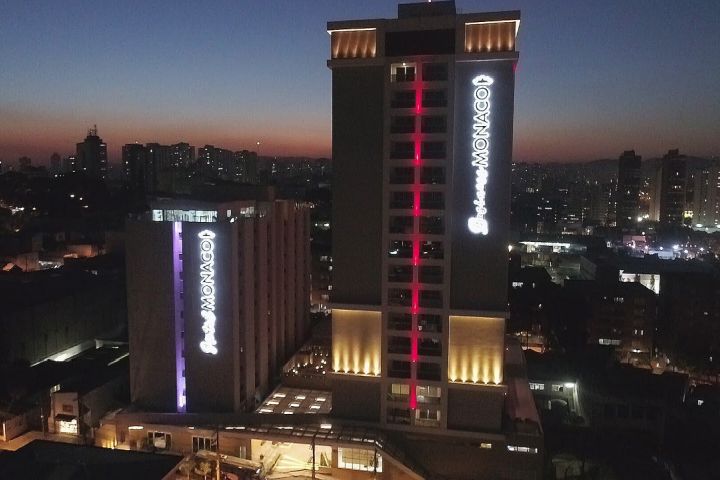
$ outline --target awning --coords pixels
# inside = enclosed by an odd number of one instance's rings
[[[56,414],[54,418],[55,418],[56,421],[61,421],[70,422],[77,419],[78,418],[74,415],[70,415],[66,414],[59,413],[61,414]]]

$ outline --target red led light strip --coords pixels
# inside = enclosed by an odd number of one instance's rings
[[[414,223],[412,244],[413,252],[412,258],[413,272],[411,314],[412,321],[411,330],[411,379],[409,387],[409,408],[414,411],[417,407],[417,399],[416,388],[418,353],[418,328],[419,288],[420,240],[419,225],[420,209],[420,184],[421,144],[420,133],[417,132],[418,122],[421,112],[422,89],[420,82],[416,80],[414,84],[415,90],[415,115],[416,131],[413,136],[414,146],[414,165],[415,169],[413,187],[413,211]]]

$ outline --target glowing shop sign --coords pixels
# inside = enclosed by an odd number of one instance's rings
[[[488,179],[488,170],[490,143],[490,111],[491,105],[490,98],[491,94],[490,87],[494,81],[491,77],[484,75],[478,75],[471,81],[475,88],[473,96],[473,106],[474,110],[473,121],[472,150],[472,166],[476,168],[475,185],[476,194],[473,202],[476,214],[468,219],[468,227],[471,233],[487,235],[489,230],[488,221],[486,217],[487,212],[486,201],[486,187]]]
[[[200,343],[200,349],[205,353],[215,355],[218,353],[215,331],[216,318],[215,313],[215,244],[214,240],[215,236],[214,232],[207,230],[203,230],[198,235],[200,242],[200,286],[201,316],[203,319],[202,329],[204,334],[204,338]]]

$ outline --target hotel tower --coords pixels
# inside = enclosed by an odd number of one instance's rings
[[[328,22],[331,46],[333,169],[333,362],[333,416],[378,424],[388,430],[488,438],[477,445],[493,446],[489,435],[508,431],[502,419],[517,415],[518,392],[527,400],[530,391],[505,368],[510,360],[506,340],[509,214],[515,72],[518,55],[515,44],[521,17],[517,11],[456,14],[454,2],[399,4],[398,18]],[[538,452],[537,448],[507,443],[501,450]],[[531,398],[524,418],[537,418]]]

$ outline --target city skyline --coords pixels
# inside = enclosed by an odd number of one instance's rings
[[[68,156],[93,123],[109,146],[109,161],[118,163],[122,144],[137,142],[212,144],[231,149],[257,149],[260,155],[330,157],[330,76],[322,59],[327,57],[327,35],[318,28],[329,18],[365,17],[392,18],[397,1],[313,2],[312,6],[283,1],[267,7],[251,2],[223,2],[211,10],[198,5],[162,2],[124,4],[67,2],[60,12],[49,2],[8,1],[0,25],[0,57],[6,67],[0,73],[0,155],[7,164],[26,154],[37,164],[46,164],[53,151]],[[720,148],[716,133],[720,120],[720,92],[713,86],[720,73],[720,61],[711,49],[720,37],[712,22],[720,15],[720,5],[709,1],[683,5],[667,1],[626,4],[618,1],[596,5],[591,2],[575,2],[572,11],[558,2],[538,4],[524,0],[457,3],[460,11],[522,9],[519,44],[525,53],[517,68],[514,161],[583,161],[615,157],[624,150],[635,149],[644,159],[658,157],[672,147],[697,156],[716,156]],[[85,27],[72,28],[77,21]]]

